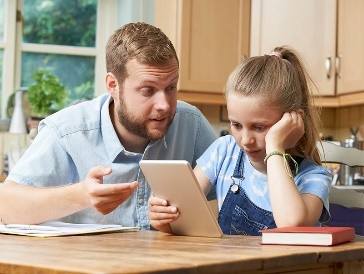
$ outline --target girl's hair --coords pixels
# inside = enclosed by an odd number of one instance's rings
[[[304,110],[304,124],[305,132],[302,138],[298,142],[295,147],[289,150],[290,154],[312,160],[316,164],[321,164],[316,142],[320,140],[319,132],[321,125],[318,109],[314,106],[312,93],[311,89],[316,87],[306,70],[300,57],[293,49],[287,46],[277,47],[268,55],[252,57],[242,62],[230,75],[225,86],[225,94],[226,98],[232,93],[244,96],[259,96],[263,99],[262,106],[276,107],[280,109],[284,112],[288,112],[300,109]]]

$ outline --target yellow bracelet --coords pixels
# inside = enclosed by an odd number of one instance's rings
[[[289,157],[293,162],[295,166],[295,172],[297,175],[298,171],[298,165],[297,163],[291,155],[287,153],[285,153],[278,151],[272,151],[266,155],[264,159],[264,163],[267,164],[267,161],[269,157],[275,155],[279,155],[283,156],[284,161],[284,165],[286,172],[289,177],[293,179],[293,177],[291,174],[288,162],[286,158],[287,157]]]

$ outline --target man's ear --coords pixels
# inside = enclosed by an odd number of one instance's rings
[[[112,74],[114,73],[108,72],[106,75],[106,87],[109,93],[113,98],[117,95],[118,91],[118,83],[116,77]]]

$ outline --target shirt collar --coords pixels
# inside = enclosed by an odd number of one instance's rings
[[[101,132],[104,143],[106,150],[106,151],[111,162],[113,162],[121,151],[125,150],[123,146],[122,146],[120,142],[113,126],[109,112],[109,105],[113,102],[113,98],[109,95],[108,99],[105,102],[102,107],[101,112]]]

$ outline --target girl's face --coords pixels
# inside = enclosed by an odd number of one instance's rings
[[[267,107],[263,102],[267,102],[261,96],[243,96],[230,92],[227,98],[227,103],[228,117],[231,123],[231,129],[233,137],[239,146],[247,155],[251,163],[256,169],[261,170],[261,166],[266,155],[266,148],[265,137],[269,129],[282,118],[283,112],[280,108]]]

